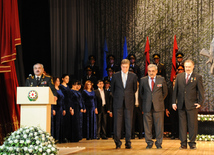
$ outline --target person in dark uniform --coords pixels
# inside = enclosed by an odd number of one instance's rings
[[[108,76],[104,77],[104,82],[106,80],[110,80],[111,81],[113,73],[114,73],[114,71],[112,67],[107,67],[109,68],[106,68]]]
[[[120,66],[116,64],[115,63],[115,56],[111,54],[109,55],[108,55],[107,59],[108,63],[107,67],[109,68],[110,66],[112,68],[114,72],[120,71]]]
[[[130,67],[132,67],[134,71],[134,72],[137,76],[139,80],[141,77],[141,73],[140,68],[136,63],[136,56],[134,54],[130,54],[129,53],[128,58],[130,61]]]
[[[179,66],[184,66],[183,60],[184,54],[180,52],[176,53],[176,57],[177,61],[176,64],[176,68],[177,70]]]
[[[57,92],[54,86],[52,77],[46,74],[45,76],[44,72],[44,68],[43,64],[37,63],[33,66],[33,70],[35,75],[33,76],[29,76],[26,80],[26,81],[25,85],[28,86],[32,87],[35,86],[49,86],[51,88],[52,92],[53,93],[55,97],[55,102],[57,99]]]
[[[132,128],[132,137],[130,138],[135,139],[135,129],[136,125],[138,127],[139,135],[138,134],[139,139],[142,139],[143,135],[142,136],[143,128],[143,123],[142,119],[143,120],[142,110],[142,106],[141,102],[142,104],[141,97],[139,95],[139,80],[137,83],[137,90],[135,94],[135,102],[133,115]]]
[[[158,71],[157,75],[160,75],[166,79],[166,69],[164,64],[162,63],[160,63],[160,55],[158,54],[154,54],[153,56],[154,62],[157,66],[158,67]]]
[[[96,82],[97,84],[97,79],[92,73],[93,71],[91,67],[92,66],[88,66],[84,69],[86,70],[86,74],[87,74],[83,79],[83,83],[84,85],[86,81],[89,80],[91,81],[94,89],[97,89]]]
[[[99,67],[95,65],[96,61],[96,57],[94,55],[90,55],[88,59],[89,59],[90,63],[90,66],[92,70],[92,75],[95,76],[98,80],[100,78],[100,74]],[[95,85],[97,84],[95,83],[94,83]]]
[[[107,116],[107,127],[106,131],[107,137],[111,137],[113,132],[113,98],[112,93],[110,89],[111,83],[109,80],[105,80],[104,83],[104,89],[109,92],[109,111],[107,111],[108,115]]]

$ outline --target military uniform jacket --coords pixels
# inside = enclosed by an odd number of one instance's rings
[[[34,86],[34,87],[38,86],[42,87],[43,86],[49,86],[51,88],[52,92],[54,95],[55,96],[57,96],[57,92],[53,84],[53,81],[51,77],[47,75],[41,75],[41,77],[39,81],[38,82],[35,78],[35,76],[31,76],[26,79],[26,84],[24,85],[32,87]]]
[[[166,72],[165,65],[162,63],[160,63],[156,66],[158,67],[158,71],[157,75],[160,75],[166,79]]]

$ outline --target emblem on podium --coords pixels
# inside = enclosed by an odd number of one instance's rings
[[[38,93],[34,90],[31,90],[28,94],[28,99],[31,101],[36,101],[38,97]]]

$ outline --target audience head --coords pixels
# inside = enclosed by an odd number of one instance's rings
[[[71,83],[73,91],[74,90],[78,90],[79,86],[78,85],[78,80],[74,79],[73,79]]]
[[[194,68],[194,62],[191,60],[186,60],[184,63],[185,72],[188,74],[192,73]]]
[[[92,86],[92,82],[89,80],[88,79],[85,83],[84,89],[87,90],[91,90],[92,92],[93,87]]]
[[[129,71],[130,61],[127,59],[123,59],[121,62],[121,69],[123,73],[127,73]]]
[[[105,89],[109,89],[110,85],[110,80],[106,80],[104,81]]]
[[[103,89],[104,85],[104,84],[103,80],[98,80],[97,83],[98,88]]]
[[[160,62],[160,55],[159,54],[155,54],[153,55],[154,63],[157,64]]]
[[[92,75],[92,68],[89,66],[88,66],[84,69],[86,69],[86,72],[88,76]]]
[[[131,64],[134,64],[136,60],[136,56],[133,54],[129,54],[128,56],[128,60],[129,59]]]
[[[60,78],[58,77],[54,77],[53,80],[54,85],[57,87],[60,85]]]
[[[68,84],[69,82],[69,75],[67,74],[63,74],[61,78],[62,82],[63,83]]]
[[[156,75],[158,71],[157,65],[153,64],[149,64],[147,68],[148,68],[148,76],[152,78],[154,78]]]
[[[114,72],[112,67],[107,67],[109,68],[106,68],[108,76],[111,77],[112,76]]]
[[[107,57],[107,59],[110,64],[114,64],[115,56],[111,54]]]
[[[88,59],[89,59],[91,65],[94,65],[96,61],[96,57],[94,55],[90,55]]]
[[[176,54],[177,62],[181,63],[183,60],[184,54],[180,52],[179,52],[177,53]]]
[[[41,76],[42,75],[44,71],[44,67],[43,64],[39,63],[35,63],[37,64],[34,64],[33,69],[35,75],[37,76]]]

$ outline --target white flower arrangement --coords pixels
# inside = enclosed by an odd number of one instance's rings
[[[0,147],[0,155],[23,155],[21,154],[30,155],[35,155],[33,154],[40,155],[44,155],[42,154],[49,155],[56,155],[57,153],[57,147],[56,149],[54,138],[48,133],[44,131],[43,131],[38,127],[23,127],[25,128],[21,128],[16,131],[12,132],[10,136],[5,138],[4,144],[1,146]]]
[[[214,115],[208,115],[210,114],[205,115],[201,114],[198,114],[198,121],[203,121],[201,122],[206,121],[214,121]]]
[[[196,139],[198,140],[196,141],[214,141],[214,135],[205,135],[201,134],[203,135],[197,135]]]

